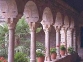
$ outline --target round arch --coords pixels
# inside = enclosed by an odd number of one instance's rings
[[[18,14],[17,10],[17,6],[15,0],[0,0],[0,14],[6,18],[16,18],[17,14]]]
[[[48,7],[46,7],[43,12],[42,21],[43,23],[47,24],[52,25],[53,21],[53,16],[50,8]]]
[[[63,24],[62,18],[62,14],[59,12],[58,11],[56,15],[55,24],[53,25],[58,26],[62,26]]]
[[[70,28],[74,28],[74,20],[75,19],[71,18]]]
[[[32,1],[28,1],[25,6],[24,12],[24,16],[27,22],[37,22],[39,19],[39,15],[38,10],[36,4]]]
[[[66,15],[64,18],[64,27],[67,27],[68,29],[69,25],[69,17]]]

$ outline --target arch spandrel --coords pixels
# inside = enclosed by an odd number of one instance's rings
[[[57,12],[55,22],[54,26],[62,26],[63,25],[62,16],[60,12]]]
[[[3,16],[7,14],[8,12],[8,5],[6,0],[0,0],[0,15]]]
[[[44,10],[42,20],[43,23],[52,25],[53,21],[53,18],[52,13],[49,7],[46,7]]]
[[[17,10],[17,6],[15,0],[0,0],[0,14],[6,18],[16,18],[17,14],[18,14]]]
[[[26,3],[24,11],[24,15],[26,19],[27,22],[37,22],[39,20],[39,16],[38,11],[36,4],[32,1],[30,1]]]
[[[65,16],[64,21],[64,27],[68,28],[69,26],[69,20],[68,16]]]
[[[75,19],[71,18],[70,28],[74,28],[74,20]]]
[[[18,14],[17,6],[15,0],[9,0],[7,1],[8,7],[9,18],[13,18],[11,17],[15,18],[16,18],[16,17]]]

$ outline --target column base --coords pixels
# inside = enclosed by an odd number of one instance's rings
[[[30,59],[30,62],[36,62],[36,60],[34,59]]]
[[[65,55],[61,56],[61,58],[63,58],[67,56],[68,55]]]
[[[56,62],[54,61],[43,61],[46,62]]]
[[[60,59],[61,56],[59,55],[57,55],[56,59]]]

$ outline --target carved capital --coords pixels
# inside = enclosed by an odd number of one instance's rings
[[[75,30],[71,28],[68,28],[68,29],[70,32],[71,33]]]
[[[51,26],[46,24],[42,26],[44,27],[43,28],[44,32],[47,32],[51,30]]]
[[[34,22],[29,22],[28,24],[30,28],[31,33],[32,31],[36,31],[36,23]]]
[[[60,32],[60,28],[58,28],[57,27],[56,32]]]
[[[60,26],[56,26],[56,28],[54,25],[54,29],[55,27],[56,32],[60,32],[61,28]]]
[[[63,29],[65,33],[67,32],[68,28],[63,27],[62,29]]]
[[[12,18],[8,18],[7,22],[9,31],[11,29],[15,29],[16,25],[16,20]]]

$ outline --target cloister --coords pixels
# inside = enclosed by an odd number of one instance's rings
[[[75,11],[72,7],[69,6],[61,0],[51,0],[53,1],[47,0],[0,0],[0,16],[2,16],[7,23],[8,25],[9,34],[9,38],[8,55],[8,62],[14,62],[14,49],[15,29],[17,23],[19,19],[23,16],[25,17],[26,21],[30,28],[31,39],[30,56],[30,62],[36,62],[36,29],[40,26],[42,27],[45,34],[43,36],[42,34],[43,38],[44,36],[46,37],[42,39],[46,40],[42,42],[45,42],[45,62],[49,62],[51,61],[50,56],[50,42],[51,44],[55,43],[57,45],[52,45],[55,46],[57,49],[57,57],[60,58],[60,47],[57,46],[64,45],[67,47],[65,48],[72,47],[74,48],[74,51],[78,52],[79,35],[79,27],[78,23],[79,17],[79,13]],[[52,34],[56,36],[54,37],[53,37],[49,34],[52,33],[54,33]],[[51,39],[54,38],[55,40]],[[38,38],[41,38],[41,36],[40,37]],[[66,54],[67,56],[67,53]]]

